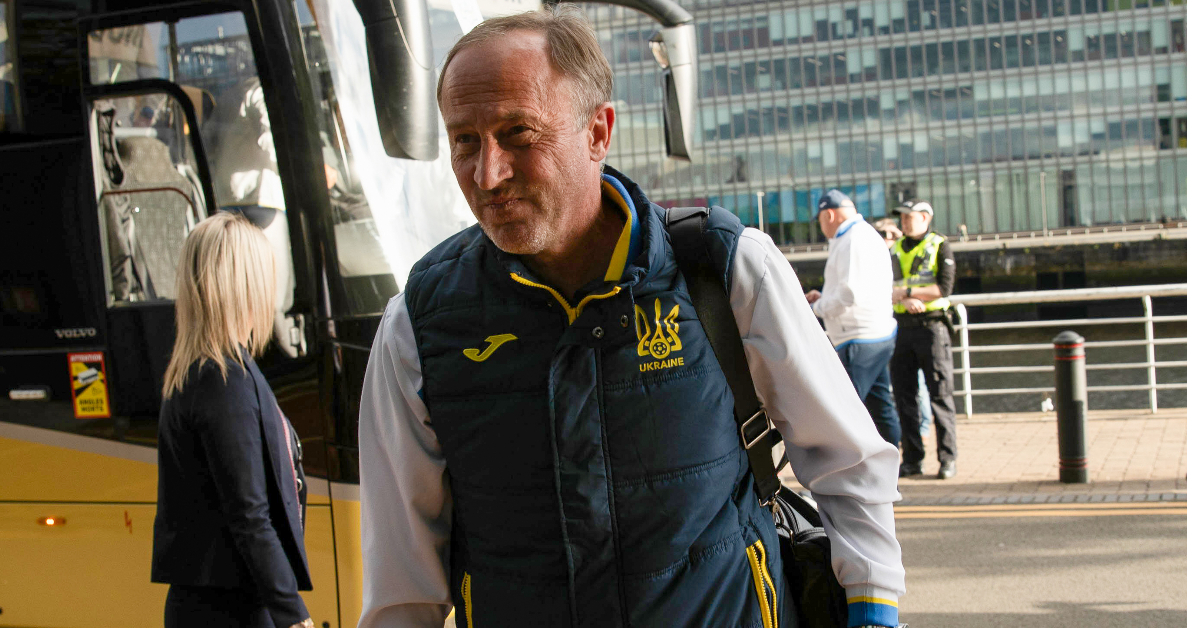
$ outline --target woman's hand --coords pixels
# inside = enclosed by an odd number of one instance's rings
[[[289,628],[315,628],[314,622],[311,617],[309,617],[300,622],[293,625]]]

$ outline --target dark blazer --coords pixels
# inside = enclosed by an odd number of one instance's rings
[[[158,507],[155,521],[151,581],[172,584],[255,590],[277,626],[289,626],[310,617],[297,590],[311,590],[304,547],[301,509],[295,485],[293,461],[280,411],[271,389],[250,356],[243,352],[246,369],[229,359],[226,381],[214,363],[191,367],[183,389],[163,402],[159,424],[158,456],[159,460]]]

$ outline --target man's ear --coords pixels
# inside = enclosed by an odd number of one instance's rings
[[[615,108],[611,102],[606,102],[598,108],[587,127],[590,152],[590,156],[593,161],[598,163],[604,160],[610,148],[615,124]]]

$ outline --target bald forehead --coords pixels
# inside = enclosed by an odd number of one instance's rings
[[[542,33],[530,31],[515,31],[506,36],[478,43],[462,50],[453,58],[446,69],[439,104],[448,131],[469,127],[477,128],[482,124],[555,119],[574,110],[571,98],[572,91],[564,86],[565,75],[554,70],[550,60],[546,38]]]
[[[548,49],[548,41],[543,33],[526,30],[517,30],[470,46],[459,51],[444,70],[445,74],[443,88],[448,91],[457,83],[461,83],[470,76],[492,73],[498,70],[505,71],[519,70],[528,73],[542,71],[553,72]]]

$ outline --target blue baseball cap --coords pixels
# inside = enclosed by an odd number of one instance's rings
[[[833,209],[844,207],[854,208],[855,206],[852,200],[845,194],[838,190],[834,189],[827,192],[819,199],[817,206],[818,211]]]

